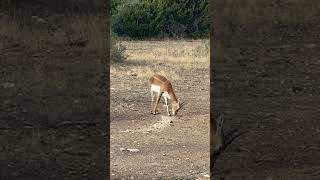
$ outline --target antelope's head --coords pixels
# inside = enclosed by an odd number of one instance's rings
[[[178,111],[182,108],[185,103],[180,101],[180,100],[179,98],[177,102],[173,102],[172,105],[172,111],[173,115],[177,115]]]

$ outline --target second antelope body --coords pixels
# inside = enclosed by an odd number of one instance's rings
[[[170,114],[168,100],[171,100],[171,110],[173,115],[176,115],[179,109],[181,108],[180,103],[175,94],[172,85],[170,81],[163,76],[157,74],[152,76],[149,80],[149,82],[151,86],[151,99],[152,97],[151,104],[151,113],[155,115],[159,113],[158,109],[158,105],[161,97],[163,97],[165,102],[167,112],[168,116],[172,115]],[[155,97],[157,97],[156,99],[155,101]]]

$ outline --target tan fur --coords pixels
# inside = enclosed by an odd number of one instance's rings
[[[156,74],[151,77],[150,76],[149,82],[151,86],[151,92],[152,90],[152,85],[158,86],[160,87],[160,91],[155,104],[154,106],[152,101],[151,108],[151,112],[152,114],[156,114],[157,112],[157,107],[159,102],[162,95],[167,93],[169,95],[172,105],[172,111],[174,115],[179,107],[179,103],[177,98],[174,92],[171,82],[163,76],[158,74]],[[169,113],[168,111],[168,115],[170,115]]]

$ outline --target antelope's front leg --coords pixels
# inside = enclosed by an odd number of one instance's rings
[[[164,97],[166,107],[168,116],[171,116],[169,111],[168,98],[166,97]]]
[[[153,114],[156,115],[157,109],[157,107],[159,103],[160,99],[162,95],[162,93],[159,93],[157,98],[156,103],[153,109]]]
[[[150,113],[153,114],[154,102],[154,94],[152,90],[151,91],[151,104]]]

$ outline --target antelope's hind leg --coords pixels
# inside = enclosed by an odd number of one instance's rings
[[[154,102],[154,93],[151,89],[151,104],[150,113],[153,114]]]
[[[166,108],[168,116],[172,116],[171,115],[169,111],[168,98],[166,97],[164,97]]]

